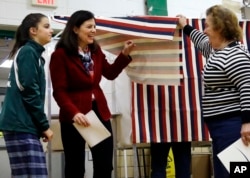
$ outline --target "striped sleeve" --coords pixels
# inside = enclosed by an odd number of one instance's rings
[[[231,52],[230,58],[225,61],[228,61],[225,66],[225,71],[228,76],[228,77],[237,88],[239,92],[240,96],[240,104],[242,115],[242,119],[243,123],[250,122],[250,72],[250,58],[243,52],[238,52],[238,50],[234,51],[236,52]]]

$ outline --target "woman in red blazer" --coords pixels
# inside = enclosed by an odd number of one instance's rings
[[[94,14],[88,11],[80,10],[72,14],[68,21],[59,41],[56,46],[55,50],[52,54],[50,64],[50,71],[53,89],[53,95],[60,109],[59,116],[61,127],[61,134],[65,157],[65,178],[83,178],[85,171],[85,141],[73,126],[72,122],[88,127],[89,122],[85,115],[89,110],[94,110],[97,115],[106,128],[112,133],[110,119],[111,115],[103,92],[99,84],[102,76],[110,80],[115,79],[128,64],[132,60],[129,55],[135,45],[132,41],[126,41],[123,49],[113,64],[109,64],[100,47],[94,39],[96,32],[96,26]],[[113,137],[111,136],[90,149],[93,156],[94,178],[111,178],[113,167],[112,163],[113,159]]]

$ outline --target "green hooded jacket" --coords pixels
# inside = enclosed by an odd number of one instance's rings
[[[41,56],[44,50],[44,47],[34,41],[30,40],[22,47],[16,59],[18,70],[18,76],[20,84],[23,86],[24,90],[21,91],[18,87],[16,83],[15,75],[14,70],[14,65],[12,65],[8,79],[6,95],[4,101],[3,106],[1,110],[0,117],[0,131],[21,132],[35,134],[40,137],[43,131],[47,130],[49,127],[49,123],[46,116],[44,110],[45,94],[45,90],[46,84],[44,67],[45,61]]]

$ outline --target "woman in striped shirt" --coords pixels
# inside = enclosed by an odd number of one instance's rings
[[[189,36],[196,48],[199,49],[207,60],[202,72],[203,84],[203,92],[202,101],[203,117],[208,128],[212,139],[214,174],[214,178],[229,178],[229,174],[216,155],[238,139],[241,138],[244,144],[247,145],[250,143],[250,55],[240,43],[242,39],[242,31],[236,15],[228,9],[218,4],[207,9],[206,14],[204,34],[191,26],[187,24],[187,20],[183,15],[178,15],[179,19],[179,24],[185,34]]]

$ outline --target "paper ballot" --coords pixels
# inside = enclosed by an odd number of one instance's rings
[[[220,160],[228,171],[230,174],[230,162],[250,162],[250,145],[246,146],[245,146],[240,138],[232,144],[218,154],[216,155],[218,156]]]
[[[105,127],[99,119],[93,110],[92,110],[85,114],[88,119],[90,123],[90,126],[86,127],[83,126],[76,123],[72,123],[81,135],[86,141],[89,146],[92,147],[99,143],[110,136],[111,136],[111,134]]]

